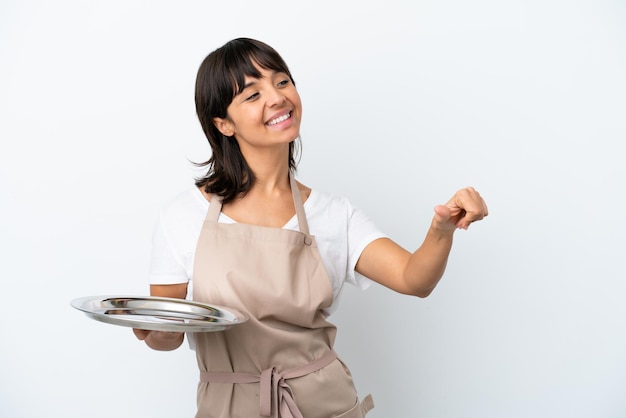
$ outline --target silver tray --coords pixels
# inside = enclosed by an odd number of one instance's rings
[[[224,330],[247,321],[247,316],[236,310],[216,305],[211,305],[182,299],[159,297],[116,296],[88,296],[72,300],[70,305],[83,312],[92,319],[106,323],[153,331],[190,332],[211,332]]]

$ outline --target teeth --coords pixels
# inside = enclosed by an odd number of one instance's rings
[[[289,118],[290,118],[290,113],[289,113],[282,116],[267,122],[268,125],[274,125],[286,120]]]

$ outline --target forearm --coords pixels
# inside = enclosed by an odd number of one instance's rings
[[[454,230],[441,230],[431,225],[422,245],[410,256],[403,273],[403,278],[411,294],[421,297],[426,297],[432,292],[442,277],[445,271],[449,255],[452,247]]]

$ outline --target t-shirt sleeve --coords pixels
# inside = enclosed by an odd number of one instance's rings
[[[149,279],[150,284],[174,284],[185,283],[189,281],[185,267],[185,263],[175,251],[167,231],[163,213],[161,213],[154,227],[152,238],[152,247],[150,260]]]
[[[355,271],[356,265],[364,249],[372,242],[377,239],[387,237],[363,211],[350,205],[349,208],[348,231],[348,268],[346,276],[346,281],[361,289],[366,289],[372,284],[371,280],[360,274]]]

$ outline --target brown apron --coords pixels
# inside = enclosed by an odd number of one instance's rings
[[[291,187],[300,231],[243,224],[218,224],[222,201],[214,195],[200,234],[195,257],[193,281],[193,300],[232,307],[249,315],[248,321],[224,331],[194,334],[200,377],[197,399],[198,409],[196,418],[218,417],[225,418],[282,417],[327,418],[331,417],[362,418],[374,406],[370,395],[359,403],[350,372],[332,351],[337,327],[326,321],[323,311],[333,302],[332,286],[318,251],[315,239],[309,232],[301,196],[294,179],[290,173]]]

